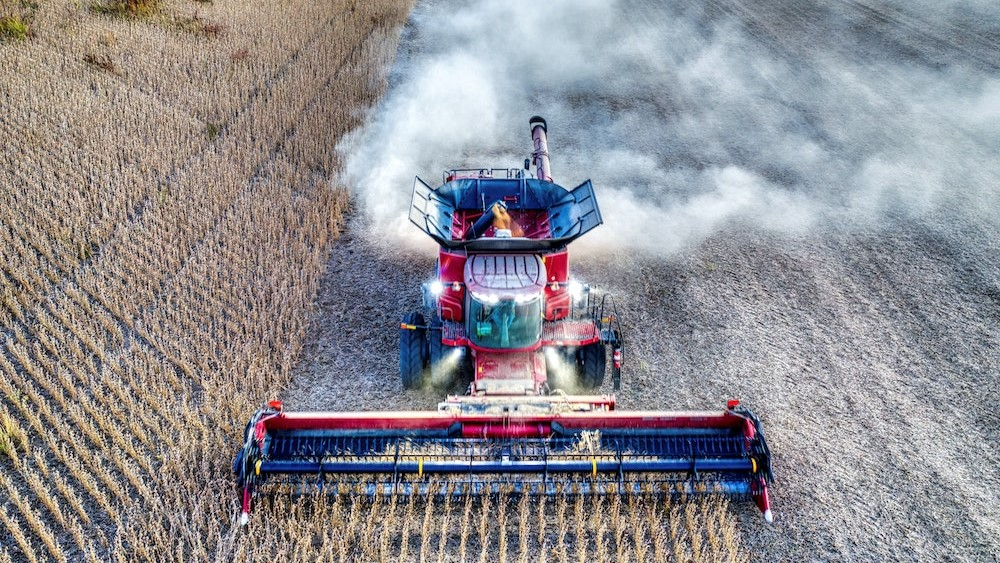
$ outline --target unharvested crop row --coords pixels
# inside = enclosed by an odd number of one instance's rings
[[[53,255],[58,251],[51,245],[52,240],[44,235],[31,239],[13,231],[14,221],[6,222],[0,232],[0,237],[4,245],[4,261],[2,267],[6,275],[3,278],[3,287],[18,304],[7,304],[8,311],[16,316],[23,317],[25,308],[29,308],[46,294],[50,287],[60,279],[60,272],[52,263],[54,259],[46,259],[46,254]]]
[[[329,27],[332,19],[347,11],[343,3],[278,3],[259,0],[236,2],[197,3],[185,1],[165,2],[161,12],[145,18],[139,23],[108,17],[84,17],[53,2],[38,13],[38,42],[48,47],[47,51],[67,59],[62,64],[79,64],[88,52],[105,58],[113,66],[105,73],[107,80],[121,82],[123,94],[129,91],[158,100],[165,110],[193,115],[203,122],[226,118],[236,112],[258,86],[289,60],[289,55],[304,49],[323,27]],[[75,75],[87,76],[80,70]]]
[[[103,471],[103,466],[90,465],[95,461],[89,451],[84,450],[85,457],[81,458],[73,451],[80,452],[79,447],[72,451],[66,446],[80,440],[74,434],[57,434],[47,428],[47,424],[32,410],[35,405],[19,402],[17,415],[27,423],[26,430],[34,434],[28,447],[37,464],[34,468],[22,463],[17,459],[21,454],[10,456],[17,471],[10,478],[26,483],[35,497],[31,504],[38,506],[48,506],[67,503],[80,518],[88,524],[97,518],[109,518],[116,523],[119,518],[118,501],[110,499],[105,492],[110,480]],[[65,468],[73,482],[85,491],[86,496],[81,498],[74,485],[67,483],[62,476],[49,468],[49,463],[40,452],[47,452],[59,466]],[[58,495],[31,485],[35,479],[42,479],[42,483],[49,482],[58,491]],[[79,546],[80,541],[75,524],[65,522],[61,524]],[[7,397],[16,396],[20,393],[5,381],[0,381],[0,388]],[[88,550],[91,544],[84,542],[79,549]],[[103,512],[102,516],[93,513],[95,509]],[[43,480],[36,471],[48,476]],[[117,483],[112,480],[110,484],[117,487]],[[95,530],[91,530],[89,534],[93,537]]]
[[[96,364],[108,360],[105,352],[121,346],[121,340],[113,336],[118,328],[99,306],[88,301],[85,296],[78,295],[75,300],[63,295],[57,303],[49,301],[35,311],[36,323],[27,335],[16,324],[12,329],[14,338],[8,341],[7,349],[18,362],[18,367],[5,366],[19,388],[5,390],[10,400],[28,401],[32,408],[24,410],[24,417],[32,421],[31,427],[41,436],[46,425],[57,429],[55,441],[50,433],[42,436],[61,462],[75,462],[54,446],[60,441],[73,444],[76,457],[80,456],[88,470],[96,474],[103,487],[116,493],[115,503],[129,504],[129,495],[119,486],[119,478],[128,483],[147,501],[151,498],[146,483],[153,473],[147,452],[137,452],[130,437],[118,428],[129,428],[134,435],[140,436],[146,434],[124,412],[107,403],[97,406],[87,393],[77,394],[74,381],[67,379],[67,370],[83,380],[78,366],[90,366],[91,375],[97,371]],[[81,479],[112,518],[117,512],[88,479]],[[109,473],[92,454],[92,450],[109,454],[117,473]],[[159,382],[152,378],[144,380],[144,392],[158,387]],[[22,474],[29,485],[36,478],[31,472]],[[86,442],[82,441],[69,427],[81,429]],[[131,405],[134,412],[143,412],[148,405]],[[42,504],[53,504],[47,495],[37,499]],[[34,411],[44,413],[44,422],[33,416]],[[108,414],[117,414],[118,421],[109,418]],[[60,414],[70,425],[64,427]],[[23,370],[31,379],[19,376]],[[89,393],[97,391],[91,383]],[[143,472],[137,472],[136,463],[142,468]],[[171,443],[168,437],[161,445]],[[47,546],[51,536],[45,535]]]
[[[0,284],[4,299],[0,405],[14,420],[25,442],[0,459],[6,470],[3,528],[12,534],[0,544],[0,557],[22,559],[206,559],[233,550],[235,538],[228,529],[229,501],[204,492],[232,490],[228,459],[249,409],[276,389],[301,344],[329,240],[339,230],[345,195],[326,186],[338,137],[358,123],[356,108],[376,98],[368,89],[378,81],[364,71],[367,44],[401,22],[409,7],[397,5],[386,15],[345,6],[299,2],[300,6],[269,5],[261,14],[293,13],[310,21],[282,37],[291,51],[267,51],[267,72],[248,73],[217,90],[225,99],[185,92],[192,107],[230,108],[209,139],[175,109],[189,102],[172,99],[175,83],[163,90],[137,79],[127,60],[115,60],[123,74],[103,74],[71,52],[82,37],[108,26],[120,43],[170,40],[159,22],[147,22],[154,33],[144,37],[143,26],[105,20],[77,10],[66,24],[76,35],[64,44],[47,38],[0,53],[16,80],[0,93],[15,106],[0,129],[28,139],[8,177],[13,183],[1,216],[6,252]],[[243,3],[217,2],[207,10],[248,17]],[[358,78],[338,104],[337,79]],[[161,112],[171,117],[159,133],[148,116]],[[47,3],[40,13],[39,34],[46,32]],[[214,45],[203,37],[195,39],[199,46]],[[346,74],[338,66],[357,66]]]
[[[171,187],[171,199],[155,209],[153,214],[137,225],[107,250],[109,264],[96,265],[93,272],[102,276],[92,278],[86,275],[79,280],[80,285],[92,293],[107,297],[109,306],[121,316],[134,319],[143,303],[148,303],[158,295],[161,286],[187,258],[237,195],[248,188],[247,180],[258,174],[263,161],[273,149],[274,139],[281,139],[292,126],[308,95],[315,96],[315,91],[300,86],[311,83],[309,67],[323,67],[325,54],[320,49],[318,53],[306,56],[287,71],[288,79],[274,84],[267,100],[241,117],[242,124],[237,123],[221,145],[206,152],[201,161],[194,163]],[[114,263],[119,256],[131,257],[127,265]],[[131,295],[130,299],[115,303],[114,295]],[[128,267],[125,277],[117,274],[121,267]],[[172,244],[156,245],[164,236]],[[158,247],[160,252],[151,254],[143,250]],[[324,31],[333,38],[334,31]],[[211,185],[214,189],[206,190],[205,185]],[[138,290],[139,300],[133,299]],[[137,287],[127,287],[126,282]]]
[[[234,291],[220,291],[217,285],[213,291],[216,295],[230,296],[228,300],[232,305],[232,296],[236,295],[239,302],[233,308],[220,311],[220,315],[227,318],[232,326],[232,319],[255,318],[259,316],[257,309],[266,311],[265,304],[270,302],[269,296],[256,294],[257,290],[268,286],[251,281],[256,277],[270,275],[265,255],[254,250],[259,246],[277,248],[282,255],[301,254],[295,247],[302,242],[287,238],[289,234],[302,233],[303,217],[323,224],[323,213],[330,213],[328,205],[317,206],[308,204],[308,199],[302,200],[302,204],[291,214],[282,219],[273,217],[273,213],[258,211],[272,208],[261,204],[260,198],[244,198],[244,204],[232,207],[232,212],[237,215],[256,208],[257,214],[241,218],[253,225],[273,225],[278,228],[274,232],[261,228],[253,234],[263,237],[247,244],[242,239],[233,238],[227,246],[217,240],[207,239],[200,246],[208,250],[207,258],[189,260],[185,265],[185,270],[196,270],[198,274],[190,277],[177,276],[188,283],[193,280],[196,287],[205,286],[205,272],[217,272],[214,276],[206,279],[208,284],[224,283],[223,287],[230,286]],[[204,331],[206,325],[211,329],[211,319],[205,319],[199,324],[196,314],[180,322],[178,307],[153,307],[155,315],[142,324],[147,327],[159,326],[163,323],[154,317],[166,315],[165,324],[181,322],[187,329]],[[271,338],[276,334],[287,334],[286,327],[273,327],[264,322],[254,322],[243,326],[242,330],[251,329],[258,337]],[[200,354],[195,354],[184,344],[179,345],[173,340],[160,338],[156,340],[176,345],[176,353],[209,358],[217,357],[221,351],[206,350]],[[224,342],[233,342],[226,334],[207,335],[202,338],[185,338],[201,345],[212,347]],[[250,283],[232,281],[240,279],[233,272],[243,272],[243,268],[232,262],[234,256],[249,260],[248,267],[251,274]],[[318,262],[312,267],[303,263],[301,270],[305,275],[311,275],[310,286],[318,280],[317,272],[319,267]],[[281,183],[290,186],[299,185],[295,176],[289,177],[281,173],[282,167],[268,174],[280,173]],[[282,298],[298,294],[291,287],[277,292],[277,296]],[[175,294],[165,297],[167,303],[182,303],[186,301]],[[328,140],[322,153],[329,154],[332,150]],[[324,190],[319,189],[317,196],[324,196]],[[332,216],[339,215],[340,211],[335,208]],[[323,143],[313,143],[322,149]],[[204,289],[197,289],[200,294],[205,293]],[[320,121],[307,118],[307,122]],[[179,334],[187,334],[187,330],[182,330]],[[240,241],[233,247],[233,240]],[[275,245],[281,238],[285,241]],[[319,235],[325,231],[320,228]],[[287,193],[281,197],[290,197]]]
[[[5,394],[21,407],[20,413],[37,435],[45,438],[50,450],[61,444],[67,444],[75,455],[84,461],[84,465],[113,496],[118,502],[127,502],[129,495],[121,480],[106,467],[102,457],[98,457],[95,452],[107,453],[110,447],[103,435],[75,404],[66,401],[60,392],[51,400],[45,397],[42,388],[55,389],[55,387],[44,383],[39,385],[32,381],[32,377],[44,377],[26,357],[20,357],[20,368],[26,370],[25,374],[5,357],[0,356],[0,366],[10,379],[3,384]],[[120,462],[122,458],[118,456],[116,460]]]
[[[91,95],[82,95],[84,108],[68,105],[78,97],[71,94],[88,90],[88,80],[82,77],[76,82],[64,73],[57,78],[33,74],[43,72],[44,64],[17,60],[25,65],[24,69],[10,71],[18,79],[8,82],[10,103],[4,135],[9,157],[1,164],[17,202],[11,205],[9,218],[18,218],[47,228],[49,233],[78,253],[80,245],[100,245],[146,199],[157,195],[165,187],[152,180],[169,173],[202,148],[207,140],[197,124],[187,124],[188,137],[183,147],[174,139],[162,139],[162,131],[175,131],[181,128],[181,123],[171,123],[166,113],[139,100],[131,104],[119,103],[111,108],[92,107]],[[149,149],[171,141],[177,146],[167,154]],[[28,107],[28,100],[51,100],[38,108]],[[143,139],[138,143],[122,135]],[[50,94],[41,93],[47,87],[53,88]],[[85,121],[88,112],[98,112]],[[20,215],[30,208],[32,215]],[[108,138],[112,131],[120,137]]]
[[[65,221],[67,216],[65,209],[79,209],[78,206],[70,205],[65,202],[61,205],[57,204],[39,206],[36,200],[35,207],[29,210],[20,208],[16,205],[9,207],[12,211],[11,217],[5,223],[15,226],[21,222],[17,218],[34,217],[33,223],[24,226],[20,231],[21,240],[40,241],[38,251],[54,262],[58,263],[62,270],[68,270],[75,264],[74,260],[88,253],[91,244],[97,244],[92,237],[73,236],[72,240],[77,242],[68,243],[69,249],[55,249],[64,251],[60,255],[55,251],[50,249],[51,245],[46,234],[31,230],[40,217],[53,216],[59,216],[59,221]],[[101,186],[93,186],[94,189],[79,191],[78,182],[82,183],[80,178],[67,178],[60,182],[44,182],[58,187],[65,186],[76,187],[73,193],[81,193],[96,194],[101,202],[101,211],[105,211],[109,201],[113,204],[129,200],[118,195],[125,195],[139,193],[132,189],[120,191],[116,189],[109,191]],[[176,261],[159,262],[148,260],[136,264],[136,269],[140,272],[169,272],[176,265]],[[198,194],[208,194],[202,182],[218,183],[214,172],[226,168],[208,166],[209,172],[195,175],[200,177],[202,181],[192,180],[189,183],[194,185],[194,192]],[[148,244],[140,244],[130,248],[109,248],[111,254],[134,257],[148,255],[148,250],[156,246]],[[91,225],[99,223],[102,217],[84,213],[69,214],[69,219],[81,218]],[[289,108],[285,103],[272,103],[271,106],[278,106],[278,118],[282,115],[294,117],[297,113],[293,107]],[[168,192],[160,192],[163,198],[178,198],[183,196],[180,187],[175,185],[170,187]],[[137,241],[135,229],[124,229],[121,234],[126,243]],[[167,219],[166,224],[174,223],[178,216],[171,214],[164,217],[158,217],[161,221],[152,232],[162,232],[163,219]],[[309,58],[303,62],[308,64],[299,64],[298,67],[305,68],[322,66],[319,62],[321,58]],[[256,136],[260,138],[274,138],[274,131],[265,131]],[[213,191],[210,203],[219,204],[220,200],[218,191]],[[136,276],[125,272],[125,276],[118,276],[116,279],[135,280]],[[61,168],[73,173],[79,167],[65,164]],[[258,118],[253,107],[247,109],[246,114],[253,118]],[[191,206],[179,206],[183,208],[205,209],[195,201]],[[148,296],[155,295],[155,285],[145,291]],[[37,186],[42,181],[36,178],[28,184]],[[287,80],[283,82],[302,84],[302,80]],[[18,159],[22,166],[31,164],[30,160],[24,163],[23,159]],[[49,229],[48,233],[61,231],[66,228],[62,226],[59,230]],[[54,278],[58,276],[57,272],[53,272],[47,277]],[[184,244],[178,244],[172,248],[185,248]],[[272,119],[267,119],[265,123],[272,124],[276,121]],[[131,166],[122,167],[126,169],[135,168],[136,163]],[[238,129],[240,123],[234,123],[233,128]],[[112,216],[107,219],[115,220],[121,217]],[[320,41],[321,46],[330,41]],[[290,73],[291,69],[286,69],[282,72]],[[38,270],[30,268],[24,268],[29,271]],[[137,185],[142,185],[142,182],[133,182]],[[301,94],[302,90],[298,88],[297,93]],[[232,185],[229,181],[223,185]],[[142,290],[141,286],[133,289]],[[338,29],[334,31],[343,31],[343,29]],[[115,142],[111,146],[118,146]],[[131,209],[132,205],[125,208]],[[221,150],[218,152],[230,152]],[[172,150],[171,154],[177,152]],[[36,286],[39,284],[30,284]]]
[[[534,498],[503,492],[483,497],[457,496],[369,497],[344,495],[331,499],[324,495],[299,497],[273,496],[263,502],[247,533],[267,538],[236,547],[235,556],[244,561],[286,560],[347,561],[494,562],[554,561],[563,562],[616,561],[641,563],[675,561],[745,562],[746,558],[725,500],[711,498],[679,503],[653,496],[595,496],[570,494],[553,498]],[[282,529],[273,529],[269,521],[281,521]]]
[[[41,241],[41,251],[50,256],[48,236],[58,236],[67,240],[66,249],[52,259],[64,270],[70,269],[80,257],[105,242],[106,229],[97,234],[56,235],[65,231],[73,232],[99,225],[116,225],[127,219],[122,213],[132,212],[143,196],[175,208],[203,210],[206,205],[225,205],[225,200],[218,188],[241,184],[217,176],[219,172],[232,170],[219,159],[257,153],[236,147],[279,137],[279,128],[297,117],[298,109],[282,99],[291,96],[310,96],[307,77],[286,75],[336,62],[335,54],[352,28],[342,16],[336,15],[338,25],[312,37],[315,48],[302,55],[292,51],[293,66],[282,66],[254,76],[258,79],[276,72],[281,78],[251,88],[258,101],[228,113],[226,127],[233,132],[250,131],[251,137],[231,139],[215,151],[215,158],[202,162],[194,176],[180,172],[190,164],[174,160],[163,168],[151,167],[151,158],[176,158],[205,148],[203,143],[191,144],[190,140],[180,143],[160,138],[159,132],[180,130],[161,121],[170,108],[149,109],[149,104],[139,104],[130,109],[119,102],[112,107],[122,115],[94,114],[94,122],[67,128],[66,116],[81,120],[81,107],[59,107],[48,121],[43,117],[53,104],[33,108],[34,100],[50,99],[64,105],[75,98],[62,95],[67,89],[67,81],[80,74],[60,71],[54,81],[50,66],[30,59],[30,52],[13,59],[14,71],[24,79],[11,82],[7,95],[13,103],[7,124],[34,119],[34,127],[44,132],[62,127],[72,136],[88,132],[89,138],[79,138],[71,145],[53,143],[51,138],[43,138],[37,143],[11,143],[12,147],[44,146],[48,150],[56,146],[75,146],[74,151],[65,155],[77,155],[82,147],[92,147],[100,158],[90,164],[53,160],[44,153],[37,160],[26,154],[16,154],[9,160],[12,179],[25,175],[27,205],[10,205],[11,214],[3,223],[10,225],[22,224],[22,218],[31,217],[33,222],[17,230],[23,240]],[[191,186],[191,193],[203,199],[179,206],[175,202],[185,196],[183,185]],[[172,181],[169,185],[149,188],[150,176],[161,177],[168,172]],[[139,265],[151,272],[169,270],[171,266],[148,261]],[[109,253],[122,256],[135,256],[133,248],[112,248]],[[106,131],[120,131],[126,138],[112,139],[95,135]],[[167,225],[188,216],[168,213],[162,217]],[[131,241],[136,229],[120,229],[120,238]],[[84,193],[89,205],[83,206],[65,198],[72,196],[77,198]],[[150,141],[155,146],[170,146],[168,151],[152,151],[145,149]],[[38,172],[59,170],[57,177],[39,177]],[[89,97],[79,102],[88,108],[96,106]],[[79,80],[103,80],[83,73]],[[32,76],[41,69],[49,69],[46,76]],[[246,166],[234,178],[247,177]],[[149,232],[161,233],[162,222]],[[45,232],[31,231],[39,223]],[[295,20],[309,9],[291,15]],[[67,45],[61,43],[51,48],[67,49]],[[139,249],[152,249],[156,245],[141,245]],[[308,28],[315,25],[315,18],[310,18]],[[124,148],[136,153],[121,154]],[[129,96],[132,89],[125,89],[122,93]],[[58,228],[51,227],[56,222],[64,223]],[[52,91],[45,91],[45,85],[52,86]],[[206,190],[205,185],[212,185],[214,190]],[[45,204],[53,193],[51,205]],[[117,181],[115,174],[125,174]],[[188,145],[190,150],[177,150]],[[77,213],[65,213],[71,208]],[[181,243],[173,248],[185,248]],[[36,191],[44,185],[44,192]]]
[[[142,320],[142,332],[147,338],[161,343],[167,355],[209,373],[218,372],[217,367],[207,364],[229,359],[229,355],[234,353],[233,344],[246,341],[261,342],[277,334],[287,334],[293,327],[271,325],[273,318],[262,305],[279,302],[279,307],[300,307],[304,305],[284,301],[295,298],[299,293],[294,286],[273,288],[271,283],[259,283],[274,276],[267,264],[270,259],[255,252],[257,248],[279,246],[285,252],[302,255],[308,248],[296,248],[300,243],[287,237],[281,218],[266,210],[273,197],[283,199],[290,197],[289,192],[267,195],[259,191],[247,196],[242,203],[234,208],[235,219],[222,221],[216,233],[229,240],[225,244],[209,239],[202,246],[202,251],[185,266],[198,274],[177,276],[177,283],[163,297],[158,305],[149,309]],[[231,235],[250,225],[272,224],[242,238]],[[165,331],[176,333],[177,338],[162,338]],[[219,307],[205,307],[214,301]],[[240,361],[238,352],[231,360]]]
[[[101,348],[74,323],[56,309],[56,316],[61,322],[53,322],[53,318],[43,315],[40,330],[35,333],[37,340],[29,353],[24,349],[18,353],[16,342],[9,345],[15,357],[21,359],[23,366],[39,365],[36,369],[25,368],[30,374],[37,370],[35,381],[43,387],[49,397],[58,400],[62,406],[72,404],[83,412],[86,424],[96,423],[98,427],[92,434],[97,437],[106,437],[123,450],[148,474],[153,475],[153,468],[149,458],[158,443],[150,436],[161,434],[163,426],[148,419],[149,404],[136,401],[120,403],[121,393],[117,396],[103,392],[107,381],[114,383],[116,379],[111,370],[102,370],[97,366],[105,360],[104,352],[114,350],[112,346]],[[82,338],[90,342],[88,352],[82,351],[78,339]]]

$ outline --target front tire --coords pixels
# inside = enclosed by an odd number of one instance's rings
[[[425,344],[426,338],[425,319],[421,313],[409,313],[402,319],[402,324],[416,327],[418,328],[400,328],[399,351],[399,367],[402,384],[405,389],[412,389],[421,387],[423,383],[423,376],[424,368],[427,362],[427,354]]]
[[[603,343],[597,342],[592,344],[585,346],[579,352],[582,363],[580,370],[580,382],[583,387],[587,389],[598,389],[603,383],[606,370],[606,349]]]

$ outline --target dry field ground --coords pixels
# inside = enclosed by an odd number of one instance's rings
[[[805,231],[776,231],[740,213],[664,253],[648,248],[594,249],[578,255],[575,274],[620,296],[630,344],[622,408],[709,408],[737,395],[761,413],[776,460],[775,523],[766,527],[754,509],[717,503],[667,505],[647,499],[527,502],[512,497],[430,504],[425,500],[277,497],[263,501],[245,532],[235,529],[236,501],[228,466],[247,416],[265,399],[279,395],[291,408],[382,409],[435,407],[439,393],[403,391],[396,375],[395,323],[419,299],[418,286],[433,265],[431,253],[397,251],[371,236],[368,193],[341,182],[340,136],[362,125],[389,83],[389,98],[408,87],[406,70],[438,39],[428,22],[457,3],[423,1],[402,36],[402,69],[388,76],[412,2],[402,0],[336,1],[170,0],[137,18],[119,17],[85,0],[0,0],[0,8],[27,24],[24,39],[6,20],[0,46],[0,332],[0,561],[401,560],[830,560],[997,561],[1000,557],[1000,430],[993,397],[1000,363],[1000,284],[996,107],[957,103],[894,105],[899,91],[941,86],[898,71],[913,65],[955,80],[997,79],[1000,45],[997,18],[922,18],[883,2],[676,2],[554,2],[560,6],[614,6],[613,22],[652,25],[686,57],[675,21],[694,22],[702,34],[718,28],[805,75],[856,85],[832,115],[822,92],[797,88],[772,67],[760,73],[817,132],[815,138],[848,171],[852,154],[908,145],[928,131],[900,125],[916,115],[932,123],[929,160],[953,163],[939,179],[953,194],[916,214],[893,208],[864,223],[824,214]],[[629,91],[533,91],[535,107],[516,108],[514,128],[535,111],[551,118],[556,176],[614,187],[613,170],[582,147],[598,113],[630,119],[652,160],[696,168],[769,159],[773,139],[748,140],[718,128],[768,119],[758,106],[714,122],[691,95],[665,87],[663,96],[640,93]],[[683,154],[655,134],[686,114],[705,126],[678,139],[720,145]],[[770,178],[814,180],[810,166],[754,170]],[[615,201],[627,195],[613,190],[602,202],[613,234]],[[723,59],[733,43],[693,45]],[[407,200],[409,180],[392,185],[392,199]],[[524,151],[519,135],[495,154]],[[439,166],[406,170],[434,178]],[[867,83],[861,67],[886,80]],[[359,190],[348,213],[348,188]],[[973,113],[953,122],[948,111]],[[822,173],[837,168],[815,160]]]

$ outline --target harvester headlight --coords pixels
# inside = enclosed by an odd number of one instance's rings
[[[537,295],[529,294],[521,294],[515,296],[515,302],[518,304],[523,304],[531,301],[538,297]]]
[[[568,283],[568,290],[570,294],[574,301],[579,301],[582,297],[584,288],[582,284],[575,280]]]
[[[444,291],[444,287],[441,281],[435,279],[430,285],[430,292],[435,296],[439,296]]]
[[[495,305],[499,302],[499,298],[498,295],[494,294],[490,294],[487,298],[487,303],[491,305]]]

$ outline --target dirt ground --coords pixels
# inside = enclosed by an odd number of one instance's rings
[[[836,213],[824,214],[803,232],[777,232],[737,216],[671,252],[628,251],[577,254],[572,274],[617,295],[626,327],[626,362],[618,408],[718,408],[735,396],[760,414],[774,458],[774,524],[765,524],[754,506],[735,506],[749,551],[759,561],[1000,561],[1000,429],[994,395],[1000,375],[1000,240],[996,215],[974,213],[976,206],[996,206],[999,171],[995,153],[980,172],[987,185],[939,202],[919,214],[885,211],[876,222],[848,221]],[[350,231],[332,250],[311,336],[284,397],[290,409],[360,410],[434,408],[441,394],[403,390],[397,374],[397,325],[402,314],[419,306],[419,284],[430,276],[435,255],[387,250],[392,240],[372,242],[366,216],[357,208]],[[860,64],[890,58],[901,68],[955,69],[997,80],[1000,51],[1000,17],[971,24],[954,14],[981,14],[974,2],[951,4],[952,12],[906,12],[881,3],[719,2],[710,2],[699,13],[700,22],[720,20],[739,27],[752,42],[807,75],[831,56]],[[887,132],[888,143],[905,142],[906,131],[890,111],[874,127]],[[996,137],[960,129],[979,150],[988,150]],[[638,2],[635,14],[649,16],[653,9]],[[822,26],[839,21],[838,36]],[[397,194],[408,202],[408,183]],[[964,189],[961,178],[945,188]]]
[[[740,509],[745,541],[758,560],[993,560],[1000,549],[1000,515],[997,510],[999,427],[990,390],[996,386],[998,358],[998,302],[996,262],[991,261],[989,235],[979,233],[980,250],[964,251],[945,235],[906,225],[893,230],[774,241],[755,233],[733,231],[720,234],[674,262],[625,258],[612,264],[576,265],[576,274],[620,295],[627,324],[628,355],[620,408],[714,408],[737,396],[761,414],[775,459],[775,524],[765,525],[752,505]],[[425,278],[432,260],[382,255],[358,239],[349,239],[335,249],[320,298],[320,319],[288,398],[289,408],[347,410],[434,408],[441,395],[431,392],[403,391],[396,375],[396,317],[420,298],[413,281]]]

